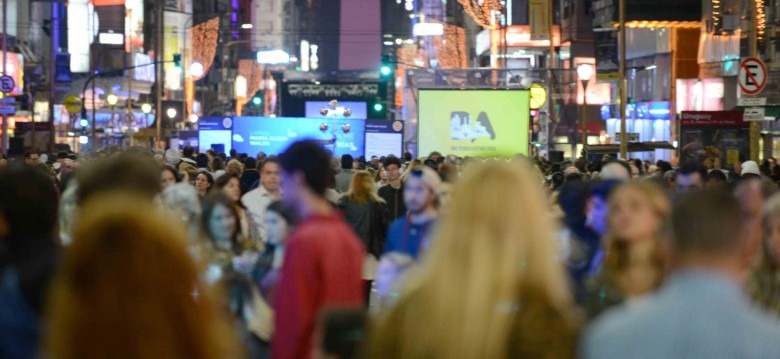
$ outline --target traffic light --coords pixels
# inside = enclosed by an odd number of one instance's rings
[[[374,111],[377,112],[382,112],[384,109],[384,105],[381,103],[375,103],[373,107]]]
[[[381,76],[384,77],[389,77],[392,75],[394,66],[394,61],[393,57],[389,54],[384,54],[386,55],[382,55],[382,62],[379,71]]]
[[[252,100],[252,102],[255,106],[259,106],[261,105],[263,100],[261,96],[259,95],[255,95]]]
[[[81,116],[79,122],[79,124],[81,128],[81,135],[86,137],[87,133],[87,128],[89,124],[89,122],[87,118],[86,109],[82,107]]]
[[[181,67],[181,54],[173,54],[173,60],[175,67]]]

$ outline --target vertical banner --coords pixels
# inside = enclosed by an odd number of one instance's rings
[[[550,28],[549,20],[548,3],[549,0],[529,0],[529,16],[530,40],[533,41],[549,40]]]
[[[595,60],[596,62],[596,77],[597,81],[617,81],[619,77],[618,43],[617,39],[618,31],[615,29],[610,29],[603,31],[594,31]]]

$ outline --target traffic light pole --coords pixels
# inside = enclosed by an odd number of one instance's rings
[[[176,62],[174,61],[159,61],[155,62],[111,70],[105,72],[93,73],[84,84],[81,94],[82,109],[81,112],[81,118],[87,118],[85,95],[86,89],[90,84],[94,84],[94,80],[98,77],[100,77],[121,74],[125,71],[147,66]],[[92,137],[95,138],[95,126],[96,122],[95,115],[95,107],[94,100],[96,95],[93,89],[92,96],[93,107],[92,130]],[[159,121],[160,117],[159,114],[160,108],[158,107],[156,111],[155,119],[159,130]],[[160,103],[159,98],[157,103]]]

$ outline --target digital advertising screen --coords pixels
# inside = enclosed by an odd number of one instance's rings
[[[365,123],[365,158],[369,159],[373,156],[381,157],[391,155],[401,158],[403,154],[403,137],[404,123],[401,121],[385,120],[367,120]]]
[[[528,154],[529,142],[530,92],[526,90],[429,90],[419,89],[418,127],[418,154],[425,155],[434,151],[461,156],[494,157],[510,157],[520,154]]]
[[[198,120],[198,127],[199,151],[204,152],[212,148],[219,152],[229,153],[232,147],[232,132],[233,122],[231,117],[200,117]]]
[[[335,108],[331,108],[328,101],[306,101],[305,106],[305,117],[314,118],[324,118],[321,112],[322,108],[327,108],[329,110],[329,114],[334,114],[338,117],[357,119],[367,119],[367,103],[362,101],[348,101],[338,102],[338,106]],[[344,114],[347,108],[350,112],[349,116],[345,116]]]
[[[277,155],[281,153],[293,142],[306,139],[321,141],[323,148],[333,151],[337,157],[347,153],[356,158],[364,155],[365,127],[365,121],[360,119],[307,118],[263,117],[233,117],[233,146],[238,152],[254,156],[261,151],[269,155]],[[334,126],[335,128],[335,142],[334,139]]]

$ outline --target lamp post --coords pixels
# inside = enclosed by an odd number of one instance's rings
[[[106,100],[109,105],[111,112],[111,119],[108,124],[114,123],[114,110],[115,106],[118,101],[118,100],[117,96],[113,94],[109,94],[108,96],[107,94]]]
[[[587,118],[586,114],[587,104],[587,89],[588,83],[593,74],[593,66],[590,64],[580,64],[577,68],[578,77],[581,83],[583,88],[582,117],[582,147],[583,157],[585,157],[585,150],[587,143]]]

